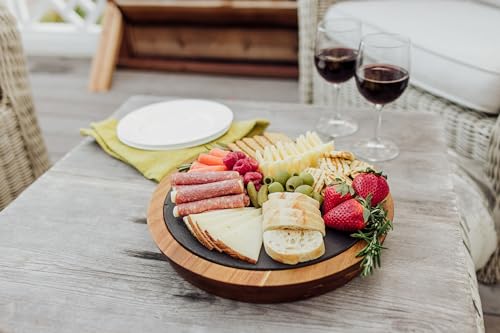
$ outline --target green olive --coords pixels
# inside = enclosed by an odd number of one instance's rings
[[[302,185],[303,185],[303,180],[298,176],[293,176],[289,178],[286,183],[286,189],[288,192],[292,192],[296,190],[295,189]]]
[[[262,185],[258,192],[257,197],[258,203],[260,206],[264,205],[262,204],[268,200],[268,186],[269,185],[265,184],[263,185]]]
[[[293,174],[292,172],[292,177],[299,176],[299,173],[298,172],[294,172]]]
[[[247,185],[247,190],[250,200],[252,204],[255,208],[260,208],[260,206],[258,202],[258,194],[256,190],[255,186],[253,182],[249,182]]]
[[[307,185],[303,184],[305,185],[301,185],[296,188],[295,191],[296,192],[304,194],[308,196],[312,196],[313,192],[313,188],[311,186]]]
[[[302,179],[304,183],[304,184],[308,185],[313,186],[314,182],[314,177],[310,174],[306,172],[303,172],[299,175]]]
[[[312,194],[312,198],[316,200],[320,203],[320,207],[322,204],[324,199],[322,195],[321,194],[317,192],[313,192]]]
[[[271,193],[280,192],[284,192],[285,190],[282,184],[276,181],[274,182],[268,186],[268,192]]]
[[[264,178],[263,183],[269,185],[273,183],[274,181],[274,179],[272,177],[268,176]]]
[[[275,178],[275,181],[280,183],[283,186],[285,186],[287,181],[290,177],[289,173],[285,171],[282,171],[278,173]]]

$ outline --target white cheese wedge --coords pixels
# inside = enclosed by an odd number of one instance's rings
[[[251,219],[230,231],[225,230],[225,231],[213,236],[216,240],[216,244],[226,253],[235,258],[255,264],[258,260],[262,244],[262,216],[258,216]]]
[[[195,223],[198,225],[201,230],[206,231],[211,231],[212,233],[216,233],[225,229],[228,230],[233,228],[244,222],[261,215],[261,209],[255,209],[255,207],[252,211],[244,212],[239,215],[228,218],[219,218],[216,220],[200,218],[194,218]]]

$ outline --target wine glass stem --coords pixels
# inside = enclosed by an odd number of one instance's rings
[[[333,99],[334,97],[333,106],[333,119],[339,120],[342,119],[342,112],[340,108],[339,99],[340,86],[339,84],[335,84],[333,85],[334,89],[334,94]]]
[[[375,108],[377,112],[377,123],[375,129],[374,137],[374,141],[377,143],[380,143],[380,136],[382,124],[382,113],[383,105],[379,104],[375,104]]]

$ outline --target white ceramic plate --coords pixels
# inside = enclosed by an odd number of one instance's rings
[[[127,145],[144,150],[170,150],[191,147],[204,144],[213,140],[227,132],[233,120],[233,113],[227,106],[213,101],[192,99],[182,99],[152,104],[141,108],[126,115],[119,123],[117,129],[117,135],[120,141]]]

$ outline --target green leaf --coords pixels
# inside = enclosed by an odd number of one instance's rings
[[[363,207],[363,217],[365,222],[367,222],[369,219],[371,214],[370,210],[365,207]]]
[[[191,167],[192,163],[184,163],[186,164],[182,164],[178,167],[178,171],[181,172],[187,172]]]

